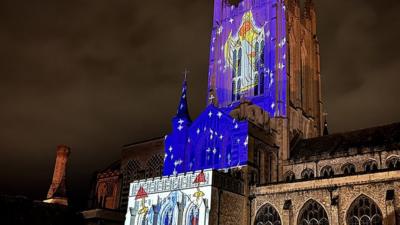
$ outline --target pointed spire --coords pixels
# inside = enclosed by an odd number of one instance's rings
[[[329,114],[325,113],[324,112],[325,119],[324,126],[323,135],[325,136],[329,135],[328,125],[327,120],[327,115]]]
[[[188,110],[187,97],[187,74],[188,72],[185,68],[184,75],[184,79],[182,87],[182,91],[180,101],[179,103],[176,117],[181,118],[185,118],[189,120],[190,122],[190,118]]]

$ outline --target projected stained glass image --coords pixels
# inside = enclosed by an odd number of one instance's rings
[[[259,70],[261,69],[264,63],[264,41],[265,35],[264,28],[256,25],[251,11],[245,13],[242,19],[241,24],[238,30],[234,35],[230,32],[224,47],[224,52],[225,60],[232,73],[232,98],[234,101],[240,99],[240,94],[253,88],[256,95],[258,94],[258,87],[260,76]]]
[[[218,107],[230,109],[236,107],[242,98],[248,100],[262,108],[272,117],[286,115],[286,88],[287,84],[286,63],[287,59],[286,50],[287,43],[286,38],[285,6],[276,0],[244,0],[232,5],[227,1],[217,0],[215,4],[214,18],[210,51],[209,78],[209,97]]]

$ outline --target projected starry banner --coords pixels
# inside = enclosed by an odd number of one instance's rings
[[[216,169],[222,169],[245,165],[248,159],[247,155],[248,139],[247,133],[248,125],[245,121],[239,122],[219,110],[211,104],[199,117],[195,122],[189,123],[176,117],[173,121],[174,131],[165,137],[165,157],[163,175],[168,175],[211,168]],[[184,124],[190,124],[189,126]]]
[[[210,89],[216,89],[219,106],[228,107],[235,104],[243,97],[253,100],[254,103],[262,107],[272,116],[282,116],[286,115],[286,109],[285,105],[286,95],[286,32],[285,5],[278,0],[245,0],[241,2],[236,6],[230,5],[227,1],[215,0],[214,23],[214,28],[212,34],[210,57],[209,80],[209,85]]]

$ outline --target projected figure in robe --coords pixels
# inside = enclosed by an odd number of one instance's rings
[[[189,221],[188,225],[198,225],[199,221],[199,211],[197,207],[195,207],[191,209],[189,217]]]
[[[239,100],[241,95],[245,94],[251,96],[255,96],[259,94],[260,73],[262,59],[264,48],[264,40],[265,36],[264,31],[264,27],[257,27],[251,11],[244,13],[241,24],[236,34],[234,35],[230,33],[225,44],[224,49],[225,60],[232,73],[232,101],[236,101]]]

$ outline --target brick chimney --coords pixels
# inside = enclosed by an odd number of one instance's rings
[[[68,160],[69,154],[70,156],[71,151],[69,147],[65,145],[58,145],[57,150],[56,161],[53,176],[52,183],[50,187],[47,195],[47,199],[43,202],[49,203],[65,205],[68,205],[68,199],[66,193],[66,168]]]

